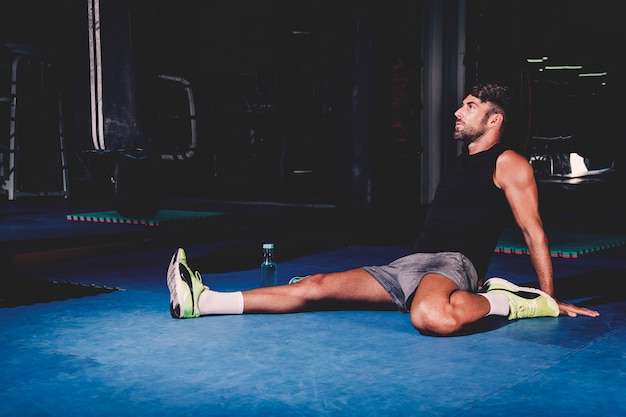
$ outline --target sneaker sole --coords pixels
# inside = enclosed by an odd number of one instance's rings
[[[184,312],[181,312],[181,306],[184,306],[184,300],[182,286],[184,283],[180,274],[178,259],[180,250],[177,250],[172,257],[171,261],[168,268],[167,284],[170,292],[170,313],[173,318],[183,318]]]
[[[484,283],[483,288],[484,291],[501,290],[508,291],[514,293],[519,293],[523,294],[532,295],[532,297],[524,297],[527,298],[535,298],[540,295],[543,295],[549,297],[546,293],[538,289],[530,287],[522,287],[501,278],[494,277],[489,279]]]

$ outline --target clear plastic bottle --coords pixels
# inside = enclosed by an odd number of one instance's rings
[[[277,285],[277,265],[274,259],[274,244],[270,243],[264,243],[263,246],[263,261],[261,264],[261,287],[273,286]]]

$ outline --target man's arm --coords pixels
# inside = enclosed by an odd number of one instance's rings
[[[503,190],[510,206],[515,220],[521,229],[526,243],[530,251],[531,262],[536,272],[540,288],[549,295],[554,296],[554,286],[552,262],[550,255],[548,242],[539,212],[538,197],[538,192],[532,168],[528,161],[521,155],[510,150],[505,152],[498,158],[494,175],[494,183]],[[598,312],[566,303],[562,303],[557,300],[561,314],[565,314],[573,317],[579,314],[590,316],[599,316]]]

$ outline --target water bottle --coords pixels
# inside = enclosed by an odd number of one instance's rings
[[[261,287],[273,286],[277,285],[277,265],[273,258],[274,244],[270,243],[264,243],[263,246],[263,261],[261,264]]]

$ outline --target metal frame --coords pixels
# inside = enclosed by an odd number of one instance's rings
[[[10,97],[7,99],[10,103],[10,120],[8,158],[8,166],[3,159],[3,172],[5,176],[4,182],[2,188],[8,195],[8,200],[14,200],[19,196],[63,196],[67,198],[69,195],[69,178],[65,143],[63,119],[62,106],[60,92],[58,94],[58,107],[59,149],[61,161],[62,179],[62,190],[38,191],[31,191],[19,190],[18,175],[18,160],[17,155],[20,151],[18,138],[19,132],[17,120],[19,116],[18,97],[19,93],[18,82],[18,74],[21,64],[25,59],[38,61],[38,63],[51,67],[52,63],[49,62],[42,57],[36,57],[32,55],[26,55],[22,54],[15,57],[12,64],[11,89]]]

